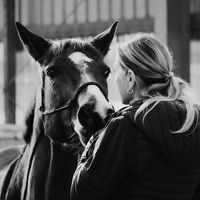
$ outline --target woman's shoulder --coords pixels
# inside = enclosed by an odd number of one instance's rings
[[[154,103],[153,104],[149,106],[147,110],[151,110],[151,113],[157,114],[160,110],[162,113],[162,114],[167,113],[177,113],[177,112],[185,117],[187,110],[186,106],[184,102],[180,100],[176,100],[172,101],[161,101]],[[145,104],[145,99],[144,101],[140,102],[142,101],[138,102],[140,103],[136,102],[131,104],[133,114],[144,102]],[[195,103],[194,108],[195,106],[200,113],[200,105],[196,104]],[[146,113],[145,111],[142,113],[140,114],[144,114]]]
[[[140,107],[146,101],[132,103],[131,105],[124,107],[117,111],[113,114],[110,120],[111,124],[115,123],[119,124],[123,126],[129,126],[140,127],[144,128],[144,124],[156,124],[156,126],[161,126],[161,124],[174,124],[178,127],[184,122],[187,111],[185,104],[181,101],[177,100],[178,101],[162,101],[152,105],[147,109],[143,111],[135,118],[136,113]],[[195,105],[199,111],[200,113],[200,107],[199,105]]]
[[[139,107],[142,103],[141,101],[138,101],[133,104],[130,104],[123,107],[118,110],[111,116],[111,120],[129,121],[132,125],[135,125],[134,117],[135,113]]]
[[[125,106],[121,108],[115,112],[114,112],[110,118],[109,123],[117,122],[118,121],[119,123],[123,123],[125,121],[129,121],[129,123],[132,123],[130,124],[135,123],[131,121],[133,120],[130,121],[129,117],[127,118],[128,115],[130,115],[130,114],[135,112],[135,110],[133,106],[129,105],[127,106]]]
[[[179,118],[185,118],[185,116],[187,112],[187,108],[184,102],[180,100],[176,100],[174,101],[162,101],[154,105],[156,106],[152,109],[152,111],[155,115],[157,112],[157,114],[161,112],[161,114],[171,115],[172,119],[174,115],[174,114],[178,114],[179,116]],[[200,112],[200,106],[196,104],[193,106],[198,110],[196,111]]]
[[[136,118],[136,122],[141,128],[148,129],[148,130],[153,127],[157,127],[158,130],[162,128],[175,130],[179,130],[182,125],[185,121],[186,117],[188,111],[186,106],[183,101],[178,100],[174,100],[176,101],[161,101],[151,105],[146,109],[141,112],[140,113]],[[197,105],[194,106],[197,107],[198,114],[200,111],[200,107]]]
[[[135,130],[137,125],[136,124],[129,116],[130,114],[131,116],[134,111],[134,108],[131,106],[126,106],[113,113],[112,115],[104,128],[104,130],[101,130],[101,132],[104,132],[105,129],[108,133],[111,129],[111,132],[115,132],[116,135],[116,131],[120,133],[121,132],[130,132],[130,130]]]

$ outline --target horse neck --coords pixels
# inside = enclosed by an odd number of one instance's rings
[[[70,199],[70,190],[72,178],[74,172],[76,167],[77,161],[77,155],[72,155],[74,154],[70,153],[68,148],[64,145],[52,142],[51,145],[51,157],[50,161],[48,177],[46,185],[46,199],[50,200],[51,199],[66,199],[66,200]]]
[[[51,156],[49,166],[49,171],[47,180],[46,185],[46,200],[56,199],[60,199],[60,200],[64,199],[66,200],[70,199],[70,190],[72,178],[74,172],[76,168],[78,157],[78,155],[74,148],[74,147],[79,141],[78,136],[74,134],[74,137],[71,137],[75,140],[71,143],[66,143],[66,141],[70,142],[68,137],[72,134],[72,130],[71,127],[67,127],[65,130],[64,127],[61,123],[61,120],[59,115],[55,115],[54,120],[52,120],[53,123],[45,124],[47,125],[46,130],[46,134],[50,135],[54,137],[60,136],[64,135],[68,136],[66,138],[62,138],[65,142],[63,143],[55,142],[52,137],[50,142],[51,150]],[[55,135],[56,132],[56,136]]]
[[[27,145],[26,151],[24,153],[22,160],[24,164],[24,177],[22,191],[23,194],[26,199],[31,199],[31,196],[34,196],[34,199],[50,199],[54,197],[57,199],[69,199],[69,194],[72,176],[74,171],[76,167],[77,156],[73,156],[69,151],[68,144],[62,145],[58,143],[50,142],[51,141],[48,137],[52,139],[59,139],[63,134],[68,136],[72,133],[68,130],[64,130],[64,128],[60,114],[55,114],[49,117],[49,116],[44,117],[39,110],[40,106],[36,97],[29,108],[29,111],[27,112],[26,123],[27,129],[26,127],[24,134],[24,138],[26,139]]]
[[[41,116],[40,113],[35,112],[35,116],[34,116],[32,133],[30,139],[29,143],[27,143],[21,162],[22,168],[24,168],[23,182],[21,192],[22,196],[21,199],[24,200],[31,199],[36,200],[36,199],[40,200],[44,199],[45,193],[43,188],[45,187],[47,177],[50,158],[50,147],[49,140],[44,134],[44,129]]]
[[[42,129],[38,128],[41,126],[39,118],[34,118],[32,122],[34,122],[33,128],[31,133],[27,133],[31,139],[29,143],[27,143],[25,149],[23,153],[16,161],[16,163],[13,163],[10,167],[8,173],[11,173],[6,175],[6,183],[8,186],[4,192],[6,196],[5,199],[13,200],[17,198],[23,200],[30,199],[34,199],[31,197],[37,193],[40,194],[39,197],[33,198],[39,200],[39,199],[43,200],[44,194],[42,192],[38,192],[40,189],[45,187],[47,173],[45,170],[49,167],[50,155],[49,153],[49,158],[46,152],[50,152],[50,147],[49,142],[43,133]],[[37,169],[41,169],[41,164],[43,169],[44,173],[37,173]],[[38,161],[38,154],[41,157]],[[34,181],[32,181],[34,176],[36,177]],[[29,127],[27,130],[31,130]],[[44,159],[41,159],[42,155]],[[40,136],[44,137],[39,138]],[[40,180],[37,178],[40,177]]]
[[[66,132],[72,130],[64,130],[58,123],[60,120],[58,115],[56,116],[50,122],[45,122],[41,117],[35,118],[32,139],[30,146],[32,146],[32,153],[34,153],[33,147],[38,142],[37,150],[35,150],[36,155],[34,155],[35,159],[32,164],[32,172],[38,173],[37,170],[39,164],[38,163],[42,166],[42,170],[41,174],[36,177],[42,177],[42,181],[40,180],[34,180],[35,186],[33,185],[29,187],[29,193],[31,193],[34,186],[34,192],[38,194],[41,189],[42,188],[46,190],[39,193],[44,193],[44,195],[46,200],[55,199],[66,199],[66,200],[70,198],[70,189],[72,177],[76,167],[77,159],[77,154],[73,155],[71,151],[73,147],[66,143],[62,144],[58,142],[54,142],[46,136],[52,134],[52,131],[56,131],[56,133],[60,135],[64,134],[68,135],[71,134]],[[44,157],[44,160],[39,160],[38,155],[41,157],[41,153],[49,158]],[[38,198],[40,199],[42,197],[37,197]],[[48,127],[43,127],[46,125]]]

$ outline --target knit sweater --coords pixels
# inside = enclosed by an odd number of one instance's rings
[[[133,105],[117,113],[106,127],[101,132],[98,136],[90,140],[85,150],[79,163],[73,178],[71,190],[71,194],[72,200],[102,200],[106,199],[113,200],[190,200],[194,196],[194,192],[200,181],[200,126],[196,119],[190,130],[182,134],[175,134],[171,132],[180,129],[185,120],[186,110],[184,106],[180,101],[174,102],[161,102],[147,115],[143,122],[143,114],[139,115],[135,123],[134,116],[139,105]]]

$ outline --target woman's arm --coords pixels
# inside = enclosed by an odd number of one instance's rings
[[[128,135],[134,134],[134,127],[129,120],[122,116],[115,119],[113,119],[100,135],[100,136],[95,145],[92,156],[87,157],[85,161],[82,158],[82,163],[80,162],[74,174],[71,190],[71,196],[72,200],[95,200],[102,200],[107,198],[117,187],[120,182],[125,176],[127,172],[128,165],[127,140],[129,140]]]

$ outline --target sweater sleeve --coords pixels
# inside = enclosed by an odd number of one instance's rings
[[[128,157],[127,148],[127,144],[128,134],[134,134],[133,126],[129,120],[122,116],[113,119],[107,127],[103,131],[98,139],[96,143],[92,154],[84,161],[79,163],[73,177],[71,189],[71,200],[103,200],[107,198],[116,188],[126,175],[128,166],[128,162],[127,155]]]

